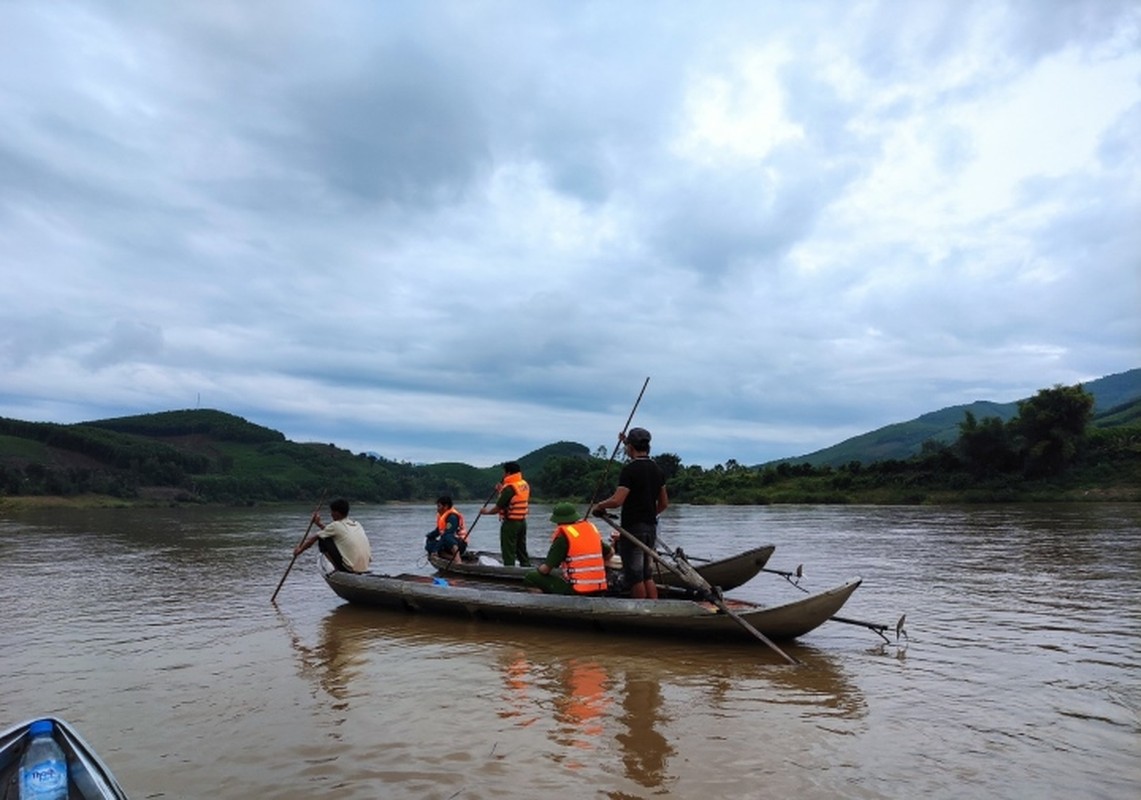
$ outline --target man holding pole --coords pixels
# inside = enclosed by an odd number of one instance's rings
[[[485,506],[480,510],[480,514],[498,514],[501,521],[500,538],[502,562],[506,566],[512,566],[517,559],[520,566],[531,566],[527,546],[527,517],[529,508],[530,486],[523,477],[520,465],[513,461],[503,464],[504,478],[498,488],[499,492],[495,506],[489,509]]]
[[[621,527],[652,549],[657,541],[657,516],[667,508],[669,503],[664,474],[659,466],[649,457],[651,434],[645,428],[634,427],[624,434],[619,434],[629,460],[621,469],[615,494],[593,505],[594,514],[604,517],[607,509],[621,507]],[[653,558],[646,552],[621,536],[616,543],[623,565],[623,572],[631,597],[656,599],[659,595],[653,577]]]
[[[328,524],[323,524],[319,512],[314,512],[312,522],[318,530],[298,544],[294,551],[295,558],[317,542],[321,552],[333,565],[337,570],[359,573],[367,571],[371,560],[371,550],[369,541],[361,525],[348,517],[349,505],[346,499],[335,499],[329,505],[332,521]]]

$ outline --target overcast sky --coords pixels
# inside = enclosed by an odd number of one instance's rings
[[[354,1],[0,2],[0,416],[63,423],[195,407],[229,411],[286,435],[413,462],[458,461],[486,467],[561,439],[611,449],[647,377],[651,378],[633,422],[654,432],[654,449],[703,466],[798,456],[936,409],[980,399],[1002,402],[1141,366],[1141,10],[1136,0],[901,0],[897,2],[394,2]]]

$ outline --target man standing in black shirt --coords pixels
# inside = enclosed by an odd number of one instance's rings
[[[645,428],[636,427],[618,436],[624,444],[629,461],[621,469],[615,494],[593,505],[594,511],[603,512],[607,509],[621,507],[621,527],[652,549],[656,542],[657,516],[669,506],[663,470],[649,457],[651,434]],[[623,536],[615,543],[623,564],[623,572],[632,597],[657,599],[658,593],[653,578],[653,558]]]

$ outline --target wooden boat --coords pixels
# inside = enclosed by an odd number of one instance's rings
[[[72,727],[62,720],[48,716],[54,726],[53,736],[65,753],[68,764],[68,787],[70,800],[128,800],[127,796],[108,769],[94,751]],[[19,795],[19,762],[29,740],[29,728],[34,720],[29,720],[0,733],[0,798],[15,800]]]
[[[599,631],[741,641],[752,635],[730,615],[722,612],[711,602],[686,599],[638,599],[608,596],[586,597],[535,593],[521,585],[460,578],[404,574],[391,576],[368,572],[360,574],[329,570],[322,559],[323,577],[338,596],[352,603],[413,612],[448,615],[484,620],[538,624],[553,628],[585,628]],[[861,579],[854,578],[834,588],[777,606],[767,606],[724,597],[724,603],[733,613],[770,639],[789,640],[813,631],[837,612],[860,584]]]
[[[689,559],[696,571],[712,586],[718,586],[725,592],[743,585],[758,574],[771,557],[775,549],[774,545],[764,545],[719,560]],[[429,554],[429,562],[442,575],[481,578],[504,582],[522,581],[523,576],[531,567],[505,566],[499,553],[488,551],[468,551],[461,560],[435,554]],[[667,570],[658,568],[655,582],[666,587],[685,588],[684,584],[678,576]]]

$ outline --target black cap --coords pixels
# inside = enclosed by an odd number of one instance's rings
[[[651,441],[651,435],[649,431],[640,427],[635,427],[630,429],[626,435],[626,441],[631,445],[640,449],[645,446],[649,445]]]

